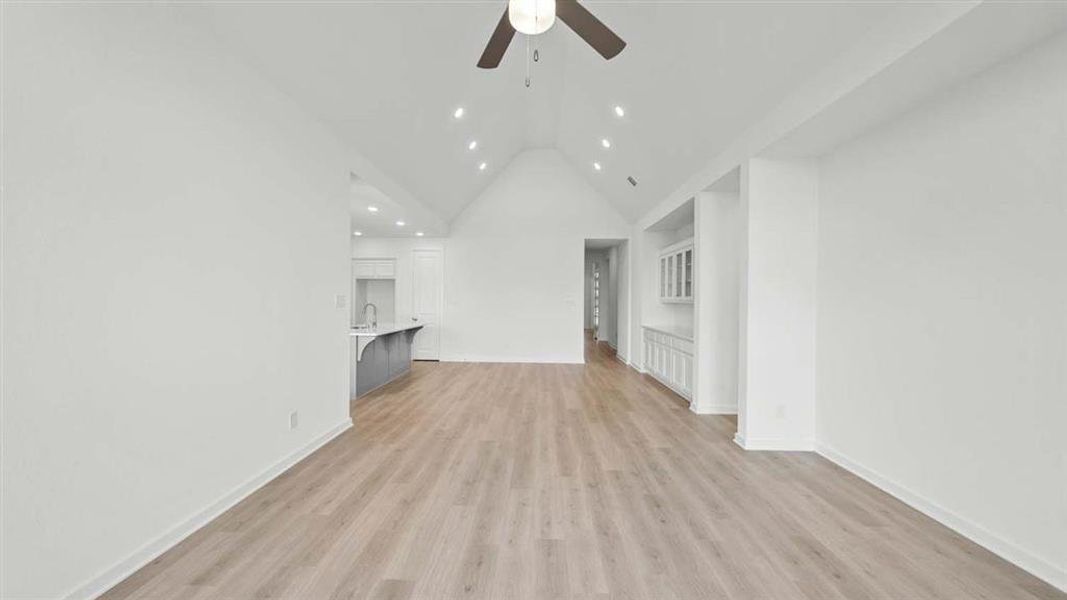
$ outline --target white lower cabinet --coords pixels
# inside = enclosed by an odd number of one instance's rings
[[[672,369],[671,384],[678,390],[680,394],[687,398],[691,398],[693,371],[693,360],[692,356],[678,350],[673,350],[671,357]]]
[[[693,345],[691,340],[652,329],[645,328],[643,342],[644,370],[666,386],[687,399],[691,399],[694,373]]]

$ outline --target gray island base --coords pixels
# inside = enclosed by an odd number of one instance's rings
[[[353,399],[364,395],[392,381],[410,371],[412,360],[412,348],[415,335],[422,327],[421,323],[402,326],[382,324],[372,328],[351,329],[350,333],[352,356],[355,363],[350,384],[350,395]]]

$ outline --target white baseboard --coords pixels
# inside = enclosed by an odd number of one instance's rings
[[[96,598],[159,556],[293,466],[351,427],[352,419],[347,418],[310,442],[269,467],[264,471],[233,489],[209,506],[176,525],[163,535],[149,542],[130,555],[65,595],[69,599]]]
[[[617,360],[623,364],[629,366],[629,364],[628,360],[624,357],[617,353],[615,355],[616,360]]]
[[[737,409],[736,405],[716,405],[700,406],[700,407],[690,404],[690,410],[696,414],[703,415],[733,415],[737,414]]]
[[[863,479],[913,508],[946,526],[1004,559],[1063,591],[1067,592],[1067,571],[1029,552],[1002,538],[970,520],[848,458],[843,454],[820,442],[815,448],[816,452],[832,462]]]
[[[810,439],[780,438],[767,438],[747,437],[743,436],[739,433],[735,433],[734,442],[738,445],[746,450],[753,451],[813,451],[815,448],[814,441]]]

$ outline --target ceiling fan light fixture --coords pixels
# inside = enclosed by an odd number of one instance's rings
[[[625,42],[577,0],[564,0],[560,3],[553,0],[509,0],[508,5],[498,22],[477,64],[481,69],[494,69],[498,67],[517,31],[529,35],[535,35],[543,33],[552,27],[557,17],[605,59],[610,60],[619,54],[626,46]],[[533,60],[537,61],[537,53],[535,48]]]
[[[509,0],[508,11],[509,22],[516,31],[529,35],[537,35],[545,32],[554,24],[556,16],[556,0]]]

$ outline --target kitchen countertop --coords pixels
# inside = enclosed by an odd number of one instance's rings
[[[694,336],[692,330],[682,328],[677,326],[667,325],[653,325],[643,324],[642,327],[648,329],[675,337],[690,341],[694,341]]]
[[[419,322],[412,322],[407,324],[379,323],[374,329],[351,329],[349,335],[356,337],[376,337],[423,327],[423,324]]]

